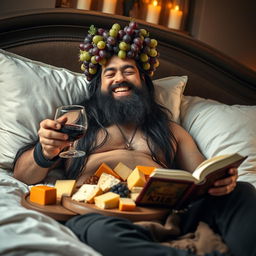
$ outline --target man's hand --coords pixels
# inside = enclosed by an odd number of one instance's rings
[[[209,193],[210,194],[214,196],[220,196],[228,194],[233,191],[236,186],[236,182],[238,177],[238,173],[237,168],[230,168],[229,171],[230,176],[226,178],[218,180],[215,182],[213,187],[208,191]]]
[[[42,151],[46,159],[51,159],[58,155],[65,147],[69,146],[68,135],[57,131],[62,127],[62,125],[66,123],[67,119],[66,117],[62,117],[56,120],[52,120],[48,119],[44,120],[40,123],[40,127],[38,132],[39,138],[39,140],[42,146]]]

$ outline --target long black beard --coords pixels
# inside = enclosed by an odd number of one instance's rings
[[[136,125],[143,123],[146,117],[150,112],[151,106],[150,104],[151,100],[147,91],[144,84],[143,84],[141,89],[131,83],[125,82],[124,83],[116,84],[111,86],[108,92],[97,92],[97,108],[100,115],[100,121],[102,125],[106,127],[112,124],[123,124],[132,123]],[[112,89],[119,86],[125,86],[130,87],[133,93],[129,96],[120,98],[121,99],[115,99],[112,94]]]

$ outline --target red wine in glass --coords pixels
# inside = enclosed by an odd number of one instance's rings
[[[64,124],[66,125],[62,125],[62,127],[59,131],[63,133],[68,134],[68,140],[71,141],[75,141],[79,139],[84,136],[86,132],[86,128],[80,125],[72,124]]]
[[[55,115],[55,121],[59,118],[64,116],[66,118],[66,122],[62,126],[60,130],[59,131],[68,135],[68,141],[70,141],[70,145],[68,150],[66,151],[62,151],[59,155],[60,157],[67,158],[71,158],[80,157],[85,155],[85,152],[77,149],[73,148],[73,143],[79,139],[84,136],[87,129],[88,123],[86,112],[84,107],[79,105],[69,105],[65,106],[62,106],[57,108]]]

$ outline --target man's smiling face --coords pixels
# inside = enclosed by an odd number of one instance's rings
[[[112,91],[112,96],[117,99],[123,97],[131,95],[132,91],[130,87],[126,85],[118,85],[124,82],[132,83],[135,87],[136,86],[140,88],[142,87],[139,71],[134,60],[130,59],[121,59],[117,56],[113,56],[106,64],[102,69],[101,78],[101,91],[105,93]]]

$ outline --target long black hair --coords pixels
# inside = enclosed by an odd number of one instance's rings
[[[153,160],[162,166],[170,169],[173,165],[175,153],[175,148],[177,143],[174,136],[171,131],[170,126],[171,119],[170,118],[171,114],[169,110],[156,102],[155,97],[155,90],[153,82],[146,72],[138,64],[138,70],[139,68],[141,78],[145,83],[148,91],[150,102],[150,107],[151,111],[145,117],[140,126],[140,128],[146,139]],[[76,179],[82,172],[87,162],[88,158],[96,149],[100,147],[106,142],[109,135],[107,129],[103,125],[101,121],[102,119],[101,113],[96,106],[96,98],[101,89],[101,70],[99,70],[89,85],[90,99],[83,103],[86,109],[89,123],[87,132],[84,138],[79,140],[78,148],[80,148],[85,151],[86,155],[83,157],[73,159],[69,167],[67,175],[71,179]],[[101,129],[105,132],[105,137],[98,146],[96,137],[99,130]]]

